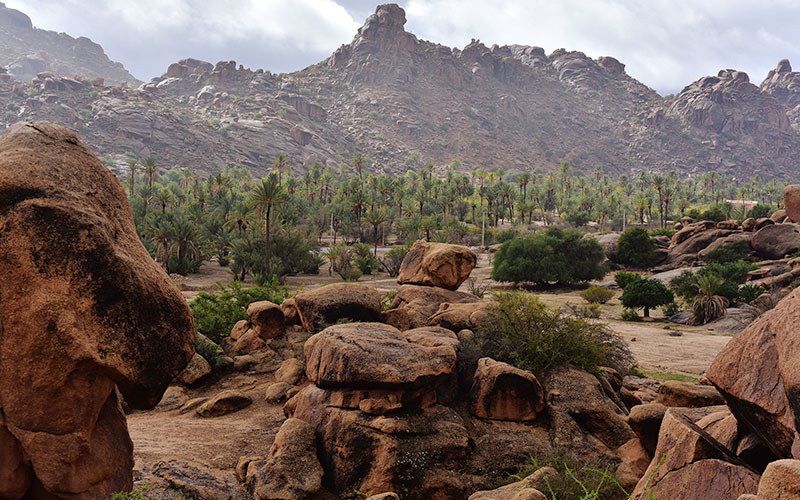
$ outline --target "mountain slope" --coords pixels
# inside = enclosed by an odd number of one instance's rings
[[[130,157],[155,156],[163,166],[184,165],[207,175],[229,164],[245,166],[258,175],[267,172],[276,153],[287,152],[290,166],[299,173],[315,161],[337,167],[358,151],[372,158],[371,170],[399,173],[432,161],[440,171],[451,165],[465,171],[481,167],[527,170],[551,170],[565,160],[580,172],[600,167],[612,175],[645,170],[695,175],[714,168],[731,177],[748,178],[759,168],[764,178],[800,175],[800,137],[786,108],[795,101],[771,87],[792,86],[782,83],[760,88],[750,83],[747,75],[730,69],[696,81],[668,100],[626,74],[622,63],[612,57],[593,58],[560,49],[548,55],[541,48],[515,45],[486,47],[476,40],[460,50],[421,40],[404,30],[405,12],[391,3],[377,7],[349,44],[343,45],[326,60],[296,73],[275,75],[263,70],[251,71],[231,61],[212,64],[188,58],[171,65],[165,74],[138,88],[96,87],[86,82],[38,79],[29,86],[0,85],[0,103],[6,103],[6,123],[22,119],[51,119],[73,128],[118,171]]]
[[[84,37],[74,38],[66,34],[34,28],[29,17],[20,11],[8,8],[0,2],[0,66],[7,68],[9,74],[16,79],[29,82],[39,72],[51,72],[58,76],[71,77],[77,75],[88,79],[104,78],[106,83],[118,85],[124,83],[137,87],[141,82],[128,73],[122,64],[109,60],[101,46]]]

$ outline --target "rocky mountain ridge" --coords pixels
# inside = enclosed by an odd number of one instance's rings
[[[247,167],[258,176],[268,171],[275,154],[286,152],[291,168],[300,173],[316,161],[337,168],[358,151],[370,157],[372,171],[398,173],[432,162],[441,172],[449,165],[466,172],[479,167],[547,171],[566,160],[579,172],[601,167],[609,174],[676,170],[681,176],[698,175],[713,168],[730,177],[749,178],[756,169],[766,178],[787,178],[800,174],[800,116],[796,78],[788,62],[783,60],[758,88],[745,73],[726,69],[692,83],[677,95],[664,98],[626,74],[624,64],[612,57],[589,58],[585,54],[559,49],[547,55],[542,48],[517,45],[488,47],[475,40],[461,50],[421,40],[405,30],[405,12],[395,4],[380,5],[359,30],[351,43],[341,46],[327,60],[288,75],[248,69],[231,61],[212,64],[191,58],[171,64],[165,74],[137,88],[107,87],[99,83],[40,74],[27,85],[6,78],[0,85],[0,99],[6,123],[34,119],[50,119],[75,130],[117,173],[132,158],[156,157],[162,166],[184,166],[207,175],[229,164]]]
[[[8,8],[0,1],[0,65],[6,68],[8,73],[17,80],[28,81],[40,72],[50,72],[56,75],[67,77],[79,76],[92,79],[103,78],[107,84],[137,86],[142,83],[134,77],[119,63],[110,60],[101,46],[84,37],[74,38],[66,34],[35,28],[27,15],[17,10]]]

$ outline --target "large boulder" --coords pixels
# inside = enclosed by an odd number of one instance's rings
[[[426,242],[419,240],[412,246],[401,265],[397,280],[401,284],[412,284],[441,287],[451,290],[455,290],[467,279],[477,263],[477,257],[475,253],[465,246],[441,243]]]
[[[658,443],[652,462],[634,490],[632,498],[646,498],[649,492],[656,492],[659,498],[690,500],[735,499],[740,495],[755,492],[758,484],[759,475],[737,459],[729,450],[735,443],[738,430],[735,418],[727,411],[712,413],[695,422],[679,410],[671,409],[666,412],[660,428]]]
[[[544,392],[538,380],[531,372],[516,368],[506,363],[496,361],[490,358],[480,358],[478,362],[471,390],[471,413],[477,417],[489,419],[519,421],[528,421],[535,420],[544,407]]]
[[[131,408],[149,408],[157,404],[167,386],[194,355],[195,334],[192,316],[184,299],[163,270],[150,257],[137,236],[130,206],[122,186],[110,171],[67,129],[42,122],[14,124],[0,140],[0,319],[0,458],[0,484],[0,498],[21,499],[34,484],[40,497],[108,499],[112,492],[131,489],[133,458],[119,392]]]
[[[250,303],[247,309],[248,320],[251,328],[263,339],[270,339],[282,336],[285,332],[285,324],[283,308],[279,305],[266,300]]]
[[[367,285],[355,283],[335,283],[312,290],[299,292],[294,298],[296,308],[302,324],[307,330],[312,331],[324,324],[333,324],[342,319],[357,321],[371,322],[380,320],[381,306],[381,295],[379,291]]]
[[[784,188],[784,205],[788,219],[795,223],[800,223],[800,185],[789,185]]]
[[[783,459],[775,461],[769,464],[763,474],[758,486],[757,495],[739,497],[739,500],[790,500],[800,498],[800,460]]]
[[[772,224],[765,226],[757,231],[753,236],[751,243],[753,249],[757,252],[759,256],[765,259],[781,259],[791,254],[800,249],[800,227],[794,224]]]
[[[282,424],[265,460],[253,460],[248,463],[245,475],[245,482],[256,500],[304,500],[309,498],[320,490],[322,486],[323,469],[317,457],[316,437],[315,431],[307,422],[291,417]]]
[[[453,304],[478,302],[479,298],[471,294],[437,287],[414,285],[402,285],[398,289],[391,305],[394,308],[403,309],[408,313],[410,329],[427,325],[428,319],[438,311],[440,306],[445,303]]]
[[[391,386],[412,387],[421,385],[439,377],[449,375],[455,367],[456,357],[455,334],[449,341],[436,332],[415,336],[416,330],[401,332],[395,328],[381,323],[352,323],[332,326],[306,340],[304,348],[307,378],[321,387],[344,387],[348,386],[381,387]]]
[[[427,325],[432,326],[438,326],[446,328],[456,332],[466,329],[474,330],[486,321],[487,313],[487,303],[482,301],[481,302],[452,304],[448,303],[441,304],[436,313],[427,319]]]
[[[800,289],[796,289],[773,309],[765,313],[739,334],[731,339],[714,360],[707,372],[707,376],[722,394],[737,419],[752,432],[759,436],[778,458],[800,458],[800,451],[795,443],[800,441],[797,417],[800,413],[800,339],[797,334],[797,326],[800,322]]]
[[[661,384],[656,402],[662,404],[667,407],[688,407],[693,408],[719,405],[724,404],[724,400],[720,393],[713,387],[704,385],[694,384],[673,380],[669,380]]]

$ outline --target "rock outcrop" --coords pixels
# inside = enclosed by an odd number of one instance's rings
[[[800,345],[796,333],[800,318],[800,288],[782,300],[774,309],[765,313],[729,342],[717,356],[707,372],[707,376],[723,395],[732,412],[740,423],[751,432],[759,436],[778,458],[790,458],[800,456],[796,443],[800,442],[797,423],[800,412],[800,374],[798,360]]]
[[[471,413],[477,417],[489,419],[517,421],[528,421],[535,420],[544,407],[544,392],[541,385],[534,375],[530,372],[518,369],[506,363],[496,361],[489,358],[481,358],[478,362],[471,390]]]
[[[784,190],[784,202],[787,216],[793,223],[800,223],[800,185],[787,185]]]
[[[302,291],[295,295],[294,300],[302,325],[310,332],[325,324],[332,324],[345,318],[354,321],[372,322],[380,320],[381,306],[381,295],[377,290],[364,284],[352,283],[336,283],[308,291]]]
[[[800,247],[800,226],[793,224],[772,224],[759,229],[753,236],[751,243],[753,249],[757,252],[759,256],[765,259],[781,259],[796,252]]]
[[[476,264],[477,258],[476,254],[468,248],[460,245],[427,242],[419,240],[412,246],[401,265],[397,281],[401,284],[410,284],[440,287],[450,290],[456,290],[469,276]]]
[[[121,407],[122,397],[131,408],[149,408],[157,404],[170,381],[185,367],[194,354],[195,333],[192,316],[181,294],[148,254],[136,235],[131,209],[121,185],[97,158],[68,130],[41,122],[14,125],[0,140],[0,316],[3,320],[0,338],[0,451],[0,477],[11,478],[0,483],[0,497],[21,498],[33,486],[44,496],[62,498],[107,499],[111,493],[132,487],[132,448]]]
[[[408,314],[410,328],[426,326],[430,317],[437,313],[441,305],[445,303],[453,304],[478,302],[478,297],[464,292],[454,291],[436,287],[413,285],[402,285],[398,289],[391,305],[394,308],[405,310]]]

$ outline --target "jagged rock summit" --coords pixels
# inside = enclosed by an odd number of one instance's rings
[[[7,7],[0,2],[0,66],[6,67],[10,75],[18,80],[29,81],[39,73],[48,72],[65,77],[79,76],[87,79],[103,78],[107,83],[116,85],[125,84],[135,87],[141,83],[126,70],[121,63],[111,61],[106,55],[101,46],[84,37],[74,38],[66,34],[35,28],[30,18],[22,12]]]

